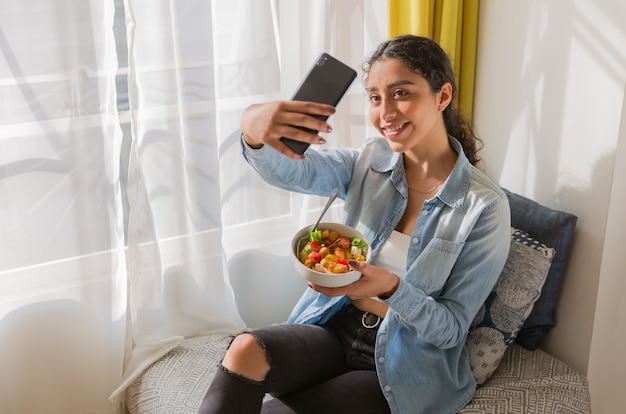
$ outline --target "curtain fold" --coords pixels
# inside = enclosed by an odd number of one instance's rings
[[[118,383],[122,372],[126,315],[126,274],[119,172],[119,156],[122,139],[116,105],[115,77],[117,62],[112,25],[114,14],[113,3],[91,0],[71,1],[26,0],[0,3],[0,260],[0,410],[3,414],[84,413],[118,413],[120,406],[107,400],[110,390]]]
[[[186,337],[212,332],[234,332],[243,328],[226,274],[220,241],[222,233],[216,130],[212,3],[200,0],[188,0],[182,7],[176,2],[168,0],[125,0],[129,60],[129,99],[132,137],[127,190],[129,209],[128,232],[128,264],[130,279],[130,314],[133,344],[129,351],[123,381],[110,397],[115,400],[123,395],[123,391],[146,366],[162,356]]]
[[[473,112],[474,80],[475,76],[478,21],[479,0],[389,0],[389,36],[394,37],[401,34],[411,34],[428,37],[439,43],[449,56],[453,66],[458,92],[456,99],[456,103],[462,112],[471,119]]]
[[[185,337],[218,330],[234,331],[250,325],[275,322],[279,314],[283,321],[306,285],[294,273],[287,256],[293,232],[312,221],[325,199],[289,193],[264,184],[244,161],[238,136],[231,133],[237,129],[242,111],[251,103],[276,99],[288,99],[321,51],[327,51],[358,68],[366,52],[380,41],[380,30],[371,30],[372,36],[366,37],[366,21],[378,24],[370,2],[362,0],[311,2],[245,0],[222,2],[189,1],[182,8],[167,0],[126,0],[129,56],[129,89],[133,137],[129,182],[129,269],[131,277],[131,308],[134,344],[122,384],[111,397],[116,399],[149,361],[159,357]],[[344,115],[335,117],[336,145],[361,145],[365,136],[365,98],[357,83],[342,105]],[[282,266],[275,268],[270,260],[264,269],[249,267],[260,256],[276,257]],[[344,28],[346,20],[360,21],[358,35]],[[273,311],[259,313],[264,301],[273,301]],[[267,292],[277,298],[255,298],[253,292]],[[156,43],[162,45],[157,51],[151,46]],[[341,219],[336,209],[335,220]]]

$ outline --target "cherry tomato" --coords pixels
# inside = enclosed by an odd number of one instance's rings
[[[311,241],[310,244],[311,249],[316,252],[320,252],[319,251],[321,248],[322,247],[320,243],[315,241]]]
[[[309,259],[310,259],[315,263],[319,263],[322,259],[322,257],[320,253],[315,251],[310,253],[309,254]]]

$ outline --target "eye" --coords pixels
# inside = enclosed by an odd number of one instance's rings
[[[374,103],[380,101],[380,97],[378,95],[374,94],[370,94],[368,97],[368,101],[371,103]]]
[[[401,89],[400,89],[393,91],[393,97],[396,98],[401,98],[407,95],[407,92]]]

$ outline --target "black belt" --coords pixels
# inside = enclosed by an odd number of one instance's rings
[[[361,322],[362,326],[368,329],[372,329],[377,328],[380,324],[383,319],[373,313],[361,311],[357,308],[351,305],[348,309],[348,313],[354,316],[359,317]]]

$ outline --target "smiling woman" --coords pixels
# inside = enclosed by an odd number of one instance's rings
[[[431,91],[428,81],[422,76],[416,73],[399,60],[391,58],[380,64],[372,65],[367,80],[367,88],[370,105],[370,121],[376,126],[380,133],[388,139],[394,150],[402,152],[418,146],[429,149],[433,144],[426,139],[432,137],[438,133],[447,139],[447,135],[442,117],[438,116],[448,105],[452,96],[452,86],[447,82],[439,91]],[[414,119],[407,120],[407,115],[413,115]],[[414,141],[406,141],[410,136]]]
[[[429,38],[405,35],[385,41],[366,59],[364,80],[370,103],[370,121],[380,134],[358,148],[311,148],[299,156],[283,143],[282,137],[311,144],[321,139],[314,131],[327,131],[329,124],[316,115],[329,116],[335,111],[331,105],[297,101],[272,101],[248,106],[241,117],[241,130],[232,134],[240,139],[244,158],[268,184],[294,192],[328,196],[336,188],[345,202],[342,222],[360,232],[367,241],[372,263],[352,259],[347,264],[361,275],[354,283],[329,287],[311,283],[289,316],[288,324],[261,327],[235,336],[200,407],[200,413],[312,411],[316,412],[371,413],[453,413],[461,409],[474,394],[476,386],[464,342],[472,320],[498,279],[509,250],[510,209],[504,192],[472,164],[476,157],[475,137],[471,129],[465,129],[452,105],[455,86],[449,60],[442,48]],[[409,190],[408,186],[442,188],[428,195]],[[377,259],[393,252],[398,263],[388,267]],[[389,244],[392,234],[402,240]],[[263,403],[266,392],[275,398]]]

